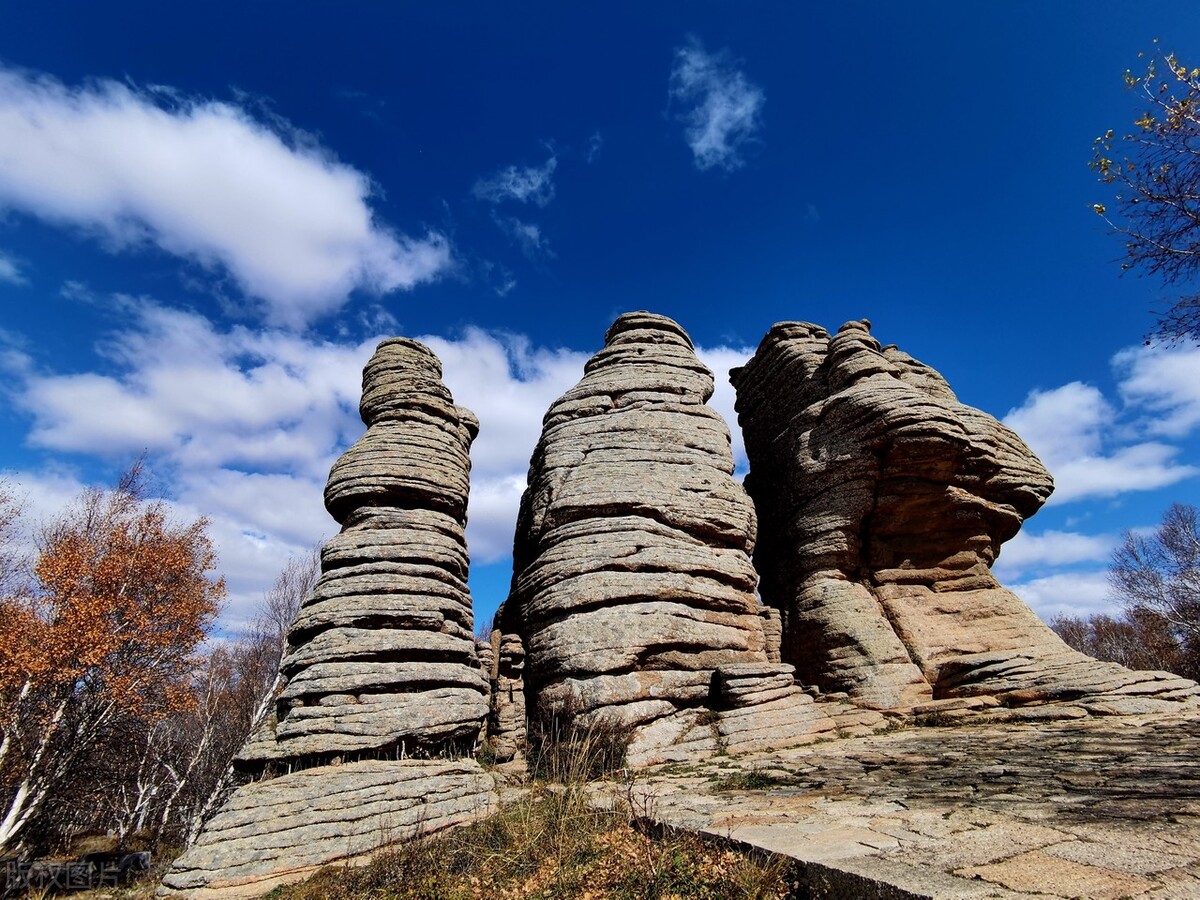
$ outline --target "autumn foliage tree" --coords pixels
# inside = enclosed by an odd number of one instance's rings
[[[135,465],[112,491],[89,490],[41,536],[31,579],[0,600],[0,720],[5,724],[0,746],[0,855],[22,847],[39,820],[55,812],[56,803],[78,804],[82,798],[63,796],[67,787],[88,779],[85,762],[95,760],[97,748],[137,735],[197,703],[192,681],[197,667],[197,651],[216,615],[225,591],[223,581],[209,577],[216,561],[205,520],[174,522],[163,504],[145,502],[140,465]]]
[[[304,600],[312,590],[320,571],[318,549],[291,557],[263,598],[243,634],[230,647],[217,650],[207,662],[210,672],[219,662],[227,673],[220,701],[209,715],[194,717],[191,728],[211,737],[210,767],[192,784],[196,791],[179,821],[187,826],[185,838],[189,844],[197,837],[203,824],[215,811],[234,786],[233,757],[253,730],[266,720],[273,701],[283,685],[278,669],[286,646],[287,633]]]
[[[1160,317],[1154,336],[1172,341],[1187,338],[1200,339],[1200,295],[1194,283],[1200,273],[1200,68],[1190,68],[1174,53],[1158,53],[1156,41],[1144,73],[1125,72],[1125,87],[1138,93],[1142,106],[1131,130],[1119,137],[1111,130],[1096,139],[1091,166],[1102,182],[1117,189],[1111,204],[1097,203],[1093,207],[1125,241],[1126,257],[1122,269],[1136,269],[1161,278],[1167,285],[1184,287],[1184,291]]]
[[[292,620],[320,571],[316,552],[293,556],[261,600],[247,627],[238,637],[209,641],[186,683],[192,699],[161,719],[128,723],[123,729],[120,754],[105,753],[103,748],[88,761],[87,770],[99,776],[101,790],[91,803],[74,803],[65,816],[57,809],[50,829],[58,835],[111,829],[122,843],[129,839],[151,847],[189,843],[237,783],[231,761],[256,726],[264,721],[279,687],[278,668]],[[73,798],[89,797],[89,785],[76,783],[67,788]]]

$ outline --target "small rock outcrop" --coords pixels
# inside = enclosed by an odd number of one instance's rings
[[[196,900],[259,897],[279,885],[302,880],[330,862],[353,862],[367,857],[383,843],[410,839],[474,821],[494,809],[493,779],[472,760],[366,760],[340,765],[306,769],[245,785],[236,791],[206,827],[201,839],[174,863],[159,896],[185,896]]]
[[[368,852],[384,840],[401,840],[443,829],[488,812],[496,802],[491,780],[472,759],[443,760],[473,751],[488,711],[488,685],[476,652],[464,537],[469,481],[469,448],[479,428],[474,415],[453,403],[435,354],[417,342],[400,338],[383,341],[364,370],[361,410],[367,433],[333,465],[325,493],[326,507],[343,529],[322,548],[320,577],[292,625],[280,670],[285,682],[271,716],[237,756],[236,767],[253,781],[238,788],[164,880],[164,890],[200,897],[254,895],[283,880],[295,880],[317,866]]]
[[[488,744],[495,761],[504,762],[523,757],[527,739],[527,723],[524,674],[525,664],[524,646],[518,634],[500,627],[492,631],[487,655],[490,662],[489,679],[491,689],[488,722]],[[501,626],[505,619],[503,605],[496,615],[496,623]]]
[[[783,661],[796,665],[799,679],[829,692],[845,692],[865,707],[933,712],[943,705],[956,712],[1026,704],[1069,703],[1076,714],[1138,712],[1196,702],[1197,685],[1166,673],[1135,672],[1071,651],[1018,597],[998,584],[990,569],[1001,547],[1046,500],[1052,489],[1051,477],[1018,436],[989,415],[959,402],[943,377],[893,346],[880,347],[865,322],[847,322],[834,337],[817,325],[795,322],[774,325],[749,363],[731,373],[751,468],[745,484],[757,507],[761,531],[755,555],[763,601],[781,612]]]
[[[576,724],[602,723],[632,730],[631,756],[635,762],[687,757],[756,742],[793,743],[831,723],[791,680],[791,666],[769,662],[764,622],[754,591],[757,577],[750,561],[757,526],[752,502],[734,478],[729,432],[722,418],[706,404],[713,391],[713,377],[696,356],[686,332],[669,318],[640,312],[621,315],[607,333],[604,348],[587,363],[583,379],[549,408],[533,458],[517,524],[512,588],[504,617],[522,637],[526,658],[525,680],[531,722],[565,719]],[[729,737],[725,732],[756,733],[754,738]]]

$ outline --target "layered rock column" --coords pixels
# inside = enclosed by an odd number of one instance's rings
[[[578,723],[602,722],[634,730],[633,756],[641,761],[715,751],[723,742],[716,722],[723,699],[738,707],[772,703],[788,706],[787,723],[770,735],[783,743],[811,730],[818,717],[809,698],[792,685],[790,667],[770,664],[750,558],[757,526],[752,503],[734,478],[728,428],[706,402],[713,392],[712,375],[697,358],[687,334],[671,319],[638,311],[620,316],[607,333],[604,348],[587,363],[582,381],[549,408],[532,462],[517,525],[512,589],[504,617],[523,638],[531,719],[563,718]],[[739,678],[785,679],[788,691],[757,693],[744,683],[726,696],[714,692],[714,674],[721,666],[751,664]],[[759,727],[743,718],[739,732]]]
[[[470,759],[445,760],[472,752],[488,711],[488,685],[476,652],[464,537],[469,483],[469,447],[479,428],[473,414],[453,403],[434,353],[415,341],[399,338],[383,341],[364,370],[361,410],[367,433],[333,465],[325,493],[326,507],[343,528],[321,551],[322,574],[292,625],[280,670],[286,681],[272,716],[239,754],[236,765],[251,777],[266,777],[238,789],[164,881],[165,888],[199,897],[253,895],[337,859],[361,855],[385,840],[401,840],[467,821],[489,811],[496,802],[491,779]]]
[[[489,681],[491,686],[490,709],[488,720],[488,742],[493,756],[499,763],[524,756],[527,739],[527,720],[524,673],[525,667],[525,653],[522,641],[518,634],[503,627],[506,618],[503,604],[495,616],[496,624],[501,626],[491,632],[487,655],[489,662]]]
[[[747,365],[731,373],[751,468],[745,483],[759,510],[760,538],[755,555],[764,602],[781,610],[783,661],[795,664],[800,679],[829,691],[846,691],[862,705],[883,709],[928,708],[929,701],[962,696],[988,696],[1010,706],[1072,701],[1079,713],[1145,711],[1160,702],[1193,701],[1196,685],[1165,673],[1132,672],[1071,651],[1020,599],[997,583],[990,568],[1002,546],[1044,502],[1053,488],[1049,474],[1016,434],[985,413],[960,403],[939,373],[892,346],[880,347],[865,322],[848,322],[832,337],[820,326],[796,322],[775,324]]]
[[[281,670],[288,680],[278,704],[280,713],[275,733],[279,753],[294,758],[317,752],[342,754],[389,750],[409,753],[472,748],[487,711],[487,683],[481,676],[474,643],[472,607],[467,585],[468,558],[464,538],[469,482],[469,448],[479,428],[472,412],[454,405],[434,354],[418,342],[400,338],[384,341],[364,370],[364,389],[360,409],[368,432],[333,465],[325,492],[326,507],[343,528],[322,550],[322,575],[293,624]]]

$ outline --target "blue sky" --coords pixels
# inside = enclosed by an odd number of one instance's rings
[[[680,320],[718,375],[717,409],[733,418],[725,370],[743,361],[773,322],[800,318],[834,328],[847,319],[870,317],[877,337],[940,369],[963,400],[1007,420],[1045,458],[1060,485],[1054,499],[1005,550],[997,571],[1043,614],[1111,610],[1102,573],[1121,531],[1153,526],[1171,501],[1197,502],[1200,468],[1200,348],[1142,346],[1164,292],[1151,280],[1119,275],[1120,245],[1090,209],[1108,198],[1087,167],[1093,137],[1131,122],[1137,109],[1120,76],[1157,37],[1186,60],[1200,59],[1200,5],[1182,3],[832,4],[687,2],[580,4],[336,5],[280,2],[108,5],[49,2],[9,8],[0,37],[0,470],[26,494],[30,521],[51,513],[87,483],[104,483],[146,449],[161,494],[186,515],[208,515],[232,593],[223,625],[235,630],[288,557],[332,532],[319,497],[331,461],[363,431],[355,412],[361,368],[379,337],[400,333],[425,339],[443,359],[447,384],[484,423],[475,451],[469,539],[477,614],[486,619],[507,591],[513,518],[545,407],[574,381],[617,313],[643,307]]]

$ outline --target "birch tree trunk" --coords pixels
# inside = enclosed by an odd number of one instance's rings
[[[45,727],[40,741],[24,777],[17,786],[4,817],[0,822],[0,855],[4,855],[19,847],[18,839],[33,814],[39,810],[48,793],[48,785],[42,769],[42,763],[53,740],[56,736],[68,702],[64,698],[58,705]]]

